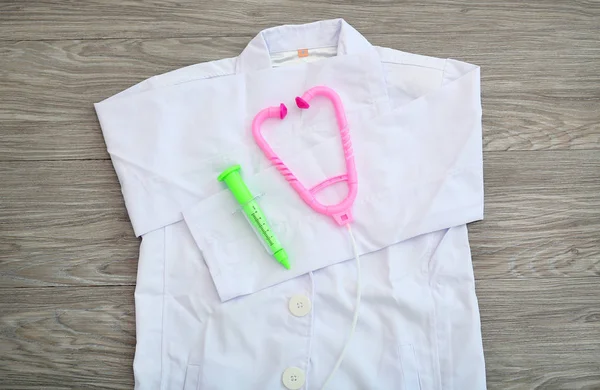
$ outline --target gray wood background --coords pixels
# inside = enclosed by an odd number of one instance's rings
[[[456,58],[482,65],[486,219],[470,226],[490,389],[600,389],[600,1],[438,0],[357,0],[342,2],[330,0],[126,0],[58,1],[0,0],[0,389],[125,389],[133,387],[132,363],[135,341],[133,294],[139,243],[132,232],[92,104],[150,76],[195,63],[237,55],[258,30],[276,25],[343,17],[375,44],[432,56]]]

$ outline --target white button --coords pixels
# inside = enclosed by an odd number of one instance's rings
[[[295,390],[300,389],[304,385],[305,381],[305,374],[303,370],[297,367],[288,367],[283,373],[282,380],[285,387],[290,390]]]
[[[308,314],[311,310],[312,304],[308,297],[301,295],[293,295],[289,301],[289,310],[293,315],[298,317],[302,317]]]

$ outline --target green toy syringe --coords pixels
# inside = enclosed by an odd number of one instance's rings
[[[286,252],[270,227],[264,214],[260,208],[254,197],[242,179],[239,164],[226,169],[218,176],[218,180],[224,182],[233,194],[237,201],[241,206],[244,213],[257,235],[264,243],[267,250],[273,255],[275,259],[287,269],[290,269],[290,263]]]

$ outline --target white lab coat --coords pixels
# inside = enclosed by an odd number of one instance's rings
[[[343,155],[333,111],[327,100],[313,99],[310,110],[297,110],[293,99],[314,85],[333,87],[343,100],[354,148],[359,180],[352,227],[361,253],[363,286],[357,329],[342,365],[331,381],[330,389],[485,389],[485,373],[479,318],[466,224],[483,218],[483,188],[479,67],[462,62],[421,56],[374,46],[341,19],[308,24],[268,29],[258,34],[238,57],[190,66],[147,80],[96,105],[96,109],[136,235],[142,236],[136,292],[137,343],[134,370],[137,389],[319,389],[333,366],[348,336],[356,294],[356,265],[346,230],[307,206],[266,159],[251,137],[250,124],[256,112],[283,102],[290,108],[286,120],[266,122],[262,130],[270,144],[307,187],[344,172]],[[229,192],[216,178],[225,168],[240,163],[244,177],[292,261],[292,270],[285,270],[264,249]],[[345,196],[343,183],[324,192],[322,199],[334,203]],[[309,48],[309,57],[298,57],[297,49]]]

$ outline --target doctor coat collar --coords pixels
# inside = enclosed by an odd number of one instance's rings
[[[372,45],[355,29],[342,19],[334,19],[299,25],[286,25],[263,30],[254,38],[250,42],[240,55],[236,64],[236,73],[242,73],[264,69],[272,68],[270,54],[285,51],[333,46],[337,46],[337,55],[357,54],[373,49]]]

